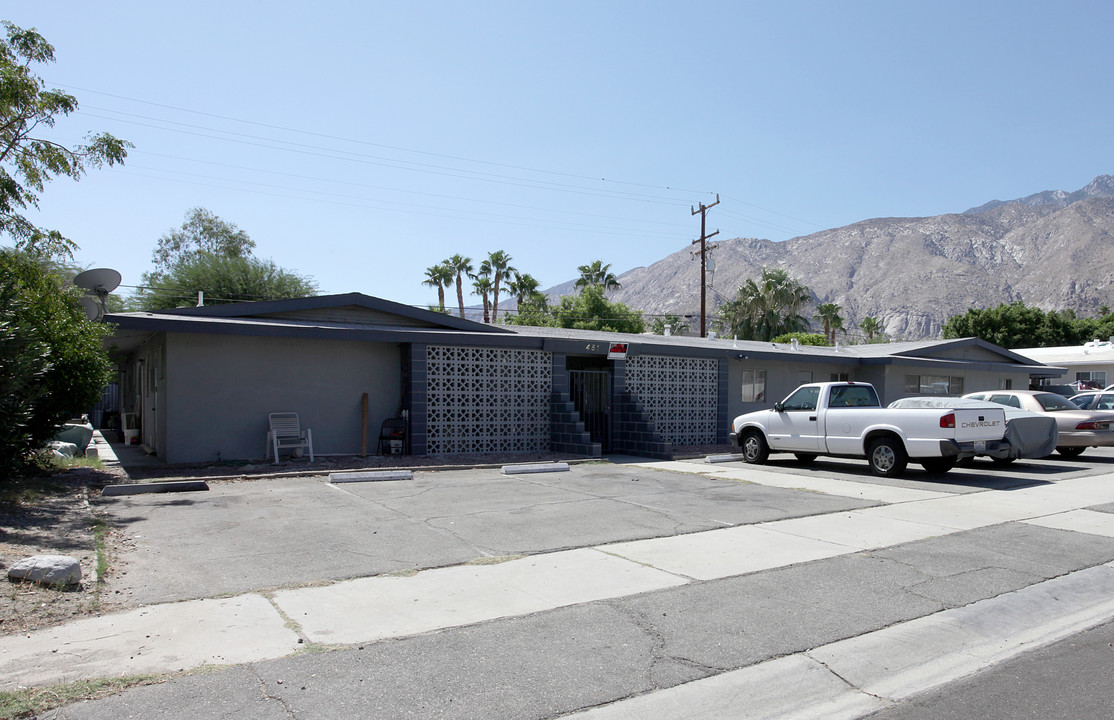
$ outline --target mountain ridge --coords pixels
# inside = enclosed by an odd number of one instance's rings
[[[1113,305],[1114,253],[1109,252],[1114,234],[1114,175],[1100,175],[1076,192],[1046,191],[1009,201],[992,201],[964,212],[917,218],[874,218],[780,242],[757,238],[737,238],[713,242],[715,267],[708,299],[709,327],[717,309],[747,278],[759,278],[763,267],[782,267],[810,290],[816,303],[833,302],[841,306],[846,328],[853,329],[868,315],[878,318],[889,338],[911,340],[939,337],[947,319],[970,308],[986,308],[1019,300],[1046,310],[1073,310],[1081,316],[1093,315],[1101,305]],[[622,288],[608,294],[610,298],[651,315],[693,316],[689,328],[699,328],[699,265],[685,248],[647,266],[632,268],[617,276]],[[551,297],[573,291],[573,279],[545,291]]]

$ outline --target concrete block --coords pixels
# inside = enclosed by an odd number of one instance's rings
[[[709,463],[738,462],[743,460],[743,456],[740,454],[723,454],[721,455],[710,455],[705,457],[704,462]]]
[[[342,483],[363,482],[386,481],[409,480],[413,479],[413,473],[409,470],[386,470],[384,471],[376,471],[341,473],[331,473],[329,479],[331,483]]]
[[[552,463],[530,464],[503,466],[502,473],[506,475],[553,472],[561,472],[570,470],[568,464],[564,462]]]
[[[164,482],[143,483],[122,485],[110,485],[103,488],[102,495],[107,497],[140,494],[180,492],[209,491],[209,485],[203,481],[170,481]]]

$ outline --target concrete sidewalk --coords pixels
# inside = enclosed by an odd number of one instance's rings
[[[1114,537],[1114,514],[1085,509],[1114,502],[1114,475],[1075,478],[1006,492],[973,492],[955,495],[838,480],[811,479],[821,491],[892,493],[887,505],[631,542],[613,543],[535,555],[489,565],[462,565],[397,576],[378,576],[309,587],[156,605],[73,623],[24,636],[0,638],[0,690],[104,676],[175,672],[211,665],[230,665],[283,657],[309,647],[337,647],[401,637],[753,573],[1006,523],[1020,522]],[[939,613],[902,629],[821,649],[809,656],[779,660],[777,666],[746,669],[704,680],[703,697],[715,686],[732,693],[737,678],[767,686],[764,677],[786,673],[812,686],[826,717],[836,717],[827,702],[840,703],[843,691],[820,671],[859,656],[869,643],[883,643],[887,652],[908,644],[906,633],[916,633],[915,647],[930,647],[937,657],[978,656],[973,663],[943,663],[967,672],[1002,655],[984,649],[1010,643],[1018,652],[1114,617],[1114,581],[1110,567],[1097,567],[990,600],[966,613]],[[600,717],[668,717],[670,703],[687,707],[686,685],[631,701],[629,715],[620,703],[598,711]],[[864,667],[860,686],[867,694],[880,681],[876,672]],[[859,693],[846,704],[850,718],[864,709]],[[986,617],[1007,617],[996,631],[986,627]],[[687,472],[710,472],[708,467],[689,462]],[[908,659],[910,668],[929,661],[930,657]],[[665,703],[648,712],[639,703]],[[751,482],[764,476],[746,471]]]

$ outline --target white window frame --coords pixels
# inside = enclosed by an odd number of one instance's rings
[[[741,390],[741,398],[743,403],[761,403],[766,401],[766,391],[767,371],[764,369],[744,369],[743,372]]]

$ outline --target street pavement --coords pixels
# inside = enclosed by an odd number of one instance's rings
[[[334,717],[577,718],[857,717],[900,710],[937,689],[980,676],[1114,620],[1114,453],[1089,451],[1080,461],[1042,460],[993,471],[988,464],[934,476],[913,469],[900,481],[874,478],[862,463],[821,460],[807,467],[780,460],[763,467],[696,461],[575,465],[565,472],[510,477],[495,469],[417,473],[408,481],[331,484],[326,476],[214,483],[209,493],[107,497],[98,505],[132,538],[118,590],[136,608],[24,636],[0,638],[0,689],[140,673],[174,673],[170,681],[56,711],[58,718],[330,718]]]

